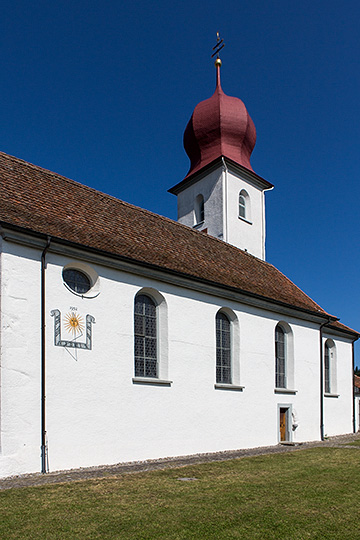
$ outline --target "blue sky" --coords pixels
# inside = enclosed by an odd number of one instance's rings
[[[34,3],[4,0],[0,22],[1,75],[0,80],[0,150],[57,172],[134,204],[176,219],[176,198],[166,191],[186,175],[189,164],[182,145],[183,131],[195,105],[212,94],[215,86],[215,70],[210,57],[218,29],[226,44],[222,54],[222,85],[225,92],[243,100],[256,126],[258,137],[252,160],[253,170],[276,186],[267,196],[267,260],[276,266],[324,308],[355,329],[360,330],[360,296],[358,287],[360,255],[357,238],[359,227],[358,200],[360,195],[359,32],[360,4],[354,1],[268,2],[259,0],[243,3],[237,1],[175,2],[60,1],[52,2],[41,0]],[[360,364],[360,349],[357,345],[357,363]]]

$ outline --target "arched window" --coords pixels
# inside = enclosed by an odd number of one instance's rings
[[[216,382],[219,383],[231,384],[232,380],[231,365],[231,336],[230,319],[222,312],[218,312],[216,316]]]
[[[205,221],[205,217],[204,199],[203,195],[199,194],[196,198],[195,203],[195,216],[196,224],[199,224]]]
[[[239,217],[244,218],[246,218],[246,203],[245,198],[240,192],[239,197]]]
[[[275,385],[276,389],[288,389],[286,390],[295,392],[294,387],[294,350],[293,333],[289,324],[283,321],[282,321],[276,325],[275,332]]]
[[[250,222],[250,199],[248,194],[245,189],[241,190],[239,194],[238,207],[238,214],[239,218],[245,219]]]
[[[332,339],[327,339],[325,343],[324,352],[324,389],[325,393],[336,393],[336,355],[335,344]]]
[[[286,335],[283,328],[278,324],[275,330],[275,347],[276,367],[275,365],[276,377],[275,386],[278,388],[287,388],[286,373]]]
[[[157,369],[157,318],[156,305],[152,298],[144,294],[138,294],[135,299],[134,322],[134,341],[135,371],[135,377],[152,377],[156,378],[158,376]]]

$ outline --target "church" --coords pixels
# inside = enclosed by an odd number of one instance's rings
[[[137,207],[12,156],[0,152],[1,330],[0,429],[0,476],[49,471],[281,444],[294,444],[354,431],[353,367],[354,343],[360,335],[323,309],[265,259],[265,195],[274,186],[254,172],[249,160],[256,141],[256,129],[242,100],[224,94],[220,80],[221,60],[216,58],[216,92],[196,106],[184,133],[184,146],[190,160],[190,169],[185,178],[168,190],[178,198],[178,222]]]

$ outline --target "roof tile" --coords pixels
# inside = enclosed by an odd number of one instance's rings
[[[27,162],[0,152],[0,182],[1,188],[0,221],[122,257],[141,263],[151,264],[165,270],[179,273],[197,279],[206,280],[218,285],[237,289],[298,308],[325,315],[325,311],[272,265],[222,241],[171,220],[125,202]]]

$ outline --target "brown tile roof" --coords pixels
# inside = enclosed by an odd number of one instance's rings
[[[360,389],[360,376],[354,375],[354,385],[355,387]]]
[[[223,286],[237,289],[297,308],[323,315],[327,313],[273,266],[229,244],[166,218],[129,204],[54,173],[0,152],[0,184],[1,188],[0,221],[43,234],[145,264],[150,264],[159,268]],[[339,322],[336,327],[344,327]]]

